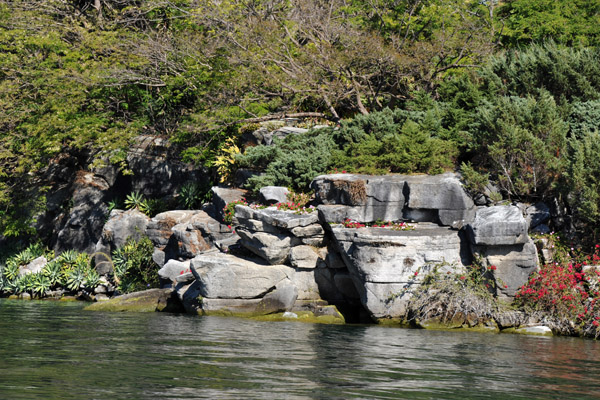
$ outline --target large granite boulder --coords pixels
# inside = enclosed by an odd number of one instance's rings
[[[316,198],[324,205],[343,205],[348,206],[342,210],[338,208],[339,211],[334,220],[327,220],[327,222],[341,222],[346,219],[364,222],[371,222],[377,220],[398,220],[402,218],[404,205],[406,200],[404,195],[405,177],[400,175],[380,176],[357,175],[351,174],[331,174],[316,177],[311,184],[311,188],[315,191]]]
[[[29,263],[25,265],[19,267],[18,276],[22,276],[30,274],[36,274],[42,271],[48,262],[48,261],[44,256],[40,256]]]
[[[458,272],[464,270],[464,266],[470,263],[469,253],[465,247],[460,232],[432,224],[419,224],[415,230],[397,231],[385,228],[345,228],[341,226],[332,226],[332,232],[337,246],[359,293],[363,305],[373,318],[378,319],[392,318],[396,319],[405,317],[406,305],[412,293],[420,284],[424,276],[431,272]]]
[[[237,201],[243,200],[246,196],[246,191],[242,189],[236,189],[221,187],[212,187],[213,196],[212,201],[215,206],[220,221],[224,221],[224,208],[230,203]]]
[[[139,240],[143,235],[150,220],[150,218],[136,209],[126,211],[114,209],[110,214],[109,219],[103,227],[101,237],[98,241],[95,248],[95,262],[97,271],[102,275],[111,273],[113,269],[111,255],[114,250],[123,246],[129,238]]]
[[[182,276],[190,271],[190,260],[182,261],[174,260],[170,260],[164,264],[160,270],[159,268],[158,274],[161,279],[164,279],[172,282],[176,282],[178,277]]]
[[[198,281],[200,286],[199,290],[200,296],[210,298],[251,299],[261,297],[274,288],[279,283],[293,274],[293,268],[283,265],[271,265],[260,263],[255,260],[247,260],[228,254],[219,253],[196,256],[191,262],[191,266],[197,271],[199,277]]]
[[[531,239],[526,243],[522,244],[491,246],[478,246],[474,247],[474,251],[482,261],[484,266],[489,267],[493,267],[491,271],[496,282],[498,296],[504,298],[512,298],[522,285],[527,283],[530,274],[538,269],[539,265],[537,250],[534,243]]]

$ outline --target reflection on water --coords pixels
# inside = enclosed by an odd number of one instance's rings
[[[596,341],[568,338],[542,338],[525,336],[410,330],[372,326],[331,326],[284,322],[260,322],[241,319],[158,314],[131,314],[86,312],[77,304],[0,300],[0,399],[265,399],[346,399],[351,398],[406,399],[468,399],[597,398],[600,391],[600,346]]]

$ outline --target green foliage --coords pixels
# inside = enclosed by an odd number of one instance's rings
[[[581,45],[596,46],[600,43],[600,6],[597,1],[581,0],[514,0],[502,2],[498,12],[504,25],[501,37],[506,44],[514,46],[533,43],[551,39],[559,43],[571,46]]]
[[[598,157],[600,150],[600,132],[596,131],[583,133],[581,139],[571,138],[569,141],[569,154],[566,171],[566,191],[573,206],[576,217],[585,222],[594,225],[600,218],[600,160]]]
[[[353,172],[377,174],[386,173],[412,173],[421,172],[435,174],[454,167],[454,160],[458,153],[456,144],[448,140],[444,140],[436,136],[442,128],[432,120],[436,118],[430,114],[418,112],[409,112],[402,110],[392,111],[387,109],[379,113],[373,113],[367,116],[359,116],[350,121],[343,123],[339,131],[334,133],[334,138],[338,144],[342,144],[341,151],[336,152],[333,159],[333,166]]]
[[[495,103],[489,103],[480,107],[471,128],[472,135],[479,147],[478,151],[486,157],[489,170],[507,196],[522,198],[543,196],[552,189],[563,166],[563,160],[565,153],[567,128],[552,97],[544,91],[539,98],[499,97]]]
[[[132,192],[126,196],[126,198],[124,202],[126,208],[129,209],[137,209],[141,211],[141,210],[146,208],[147,207],[145,198],[144,197],[140,192],[136,191]]]
[[[61,270],[62,266],[58,258],[47,263],[42,271],[42,273],[48,280],[51,288],[52,287],[56,286],[62,283],[62,272]]]
[[[34,275],[32,283],[32,294],[36,295],[39,297],[43,297],[50,289],[52,285],[50,279],[42,273],[38,273]]]
[[[239,167],[253,167],[257,169],[264,168],[264,174],[250,178],[248,182],[250,189],[257,190],[264,186],[272,185],[289,187],[297,191],[308,191],[310,183],[315,176],[326,173],[331,167],[331,154],[335,146],[329,129],[321,129],[314,131],[310,131],[306,134],[290,135],[281,141],[274,139],[274,146],[259,146],[248,148],[246,153],[236,158]]]
[[[587,133],[597,131],[600,129],[600,100],[590,100],[592,101],[580,102],[574,102],[572,105],[571,111],[568,117],[569,131],[571,136],[580,140],[584,138]]]
[[[439,173],[453,167],[455,158],[458,154],[457,144],[449,139],[443,139],[438,136],[449,133],[441,125],[440,117],[436,113],[386,109],[386,110],[344,121],[338,130],[320,129],[303,134],[289,135],[282,141],[276,141],[274,146],[258,146],[247,149],[246,153],[236,159],[240,167],[253,167],[265,173],[249,179],[249,187],[255,190],[268,185],[287,186],[299,191],[308,191],[310,183],[315,176],[326,173],[334,167],[351,172],[378,174],[391,172],[396,173]]]
[[[462,163],[460,169],[460,170],[465,188],[469,192],[474,195],[486,193],[485,192],[486,187],[489,183],[489,174],[476,171],[470,163]]]
[[[248,204],[245,199],[242,198],[241,200],[236,200],[229,203],[225,206],[223,210],[224,218],[224,222],[227,224],[231,224],[233,223],[233,219],[235,215],[235,206],[239,204],[247,206]]]
[[[195,182],[186,182],[181,188],[178,195],[178,200],[180,205],[185,209],[196,209],[202,205],[203,194],[201,188],[199,184]]]
[[[129,238],[123,247],[114,251],[112,255],[114,268],[115,280],[118,284],[118,288],[121,292],[126,293],[134,291],[144,290],[150,287],[158,287],[159,282],[157,266],[152,259],[154,248],[153,244],[146,236],[137,241]]]

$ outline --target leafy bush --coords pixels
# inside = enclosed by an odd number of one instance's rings
[[[274,146],[259,146],[248,148],[245,154],[241,155],[236,158],[239,167],[249,167],[261,170],[263,174],[250,178],[248,182],[249,189],[257,190],[264,186],[272,185],[289,187],[298,191],[308,191],[310,183],[315,176],[326,173],[331,166],[331,153],[335,149],[335,145],[330,134],[330,130],[323,129],[301,134],[288,136],[283,140],[274,139]]]
[[[114,251],[112,256],[114,265],[115,280],[118,284],[118,288],[121,292],[126,293],[134,291],[144,290],[150,287],[158,287],[159,281],[157,266],[152,259],[154,248],[153,244],[147,237],[143,237],[139,241],[129,238],[123,247]]]
[[[538,98],[500,97],[493,103],[489,102],[478,108],[471,130],[483,164],[505,193],[511,197],[523,198],[542,197],[552,190],[563,167],[566,145],[567,125],[560,116],[558,108],[549,92],[543,92]]]
[[[565,177],[567,180],[565,188],[577,219],[589,224],[594,225],[600,216],[600,161],[598,157],[600,150],[600,133],[596,131],[584,133],[580,141],[572,137],[569,141],[570,152]]]
[[[453,140],[443,139],[439,136],[447,133],[441,125],[439,114],[423,112],[385,109],[384,111],[358,116],[351,120],[343,122],[339,130],[321,129],[302,134],[288,136],[282,141],[275,141],[273,146],[258,146],[247,149],[245,154],[237,157],[239,167],[252,167],[264,173],[249,179],[249,187],[255,190],[268,185],[288,186],[297,191],[307,191],[313,178],[334,168],[359,173],[412,173],[416,172],[439,173],[454,167],[454,160],[458,154],[457,144]]]

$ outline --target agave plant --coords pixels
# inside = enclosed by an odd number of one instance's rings
[[[42,271],[43,275],[48,278],[51,287],[60,284],[62,279],[61,269],[61,265],[57,258],[47,263]]]
[[[128,258],[126,254],[126,250],[124,246],[113,251],[112,256],[113,265],[114,273],[116,280],[120,280],[125,274],[127,270],[129,265]]]
[[[3,269],[3,274],[4,278],[8,281],[13,281],[18,277],[19,269],[19,264],[15,261],[11,259],[7,263]]]
[[[43,297],[47,291],[49,291],[52,285],[50,279],[42,273],[39,273],[30,275],[34,278],[31,278],[32,284],[32,290],[33,294],[37,294],[39,297]]]
[[[28,264],[36,258],[33,253],[29,248],[28,248],[24,250],[15,255],[12,259],[16,264],[20,266],[23,265],[27,265]]]
[[[14,282],[14,292],[15,294],[19,294],[32,291],[33,287],[33,274],[28,274],[17,278]]]
[[[192,209],[196,208],[199,204],[201,199],[201,190],[198,184],[194,182],[188,182],[182,186],[179,192],[179,202],[182,207],[186,209]]]
[[[93,268],[89,268],[87,271],[85,281],[85,285],[88,289],[92,290],[96,288],[100,283],[100,277],[97,271]]]
[[[78,269],[74,269],[66,276],[66,285],[68,289],[72,291],[76,291],[80,289],[85,283],[86,279],[86,275],[84,270]]]
[[[145,205],[145,201],[144,197],[139,191],[135,191],[126,196],[126,198],[124,202],[126,208],[128,209],[132,209],[136,208],[141,210]]]
[[[59,255],[57,259],[58,262],[63,265],[67,265],[71,266],[74,265],[77,259],[78,253],[74,250],[66,250]]]

